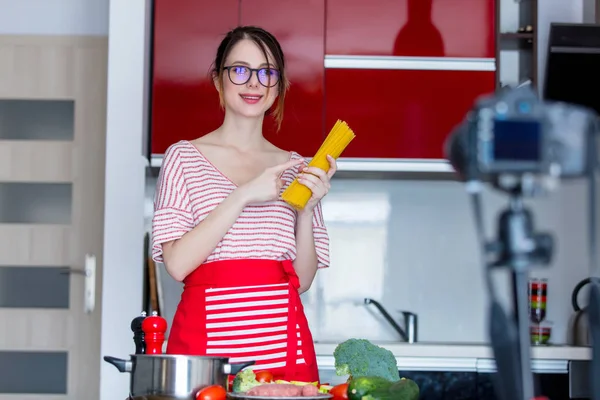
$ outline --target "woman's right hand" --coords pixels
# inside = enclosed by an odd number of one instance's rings
[[[283,185],[281,178],[282,173],[290,168],[297,166],[303,163],[304,159],[295,159],[266,169],[258,176],[252,180],[237,189],[243,192],[243,193],[246,204],[266,202],[276,200],[278,199]]]

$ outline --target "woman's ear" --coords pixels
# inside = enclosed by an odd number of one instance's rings
[[[220,82],[219,75],[213,71],[212,75],[213,83],[219,95],[219,103],[221,108],[224,109],[224,101],[223,97],[222,86]]]
[[[221,86],[219,82],[219,77],[217,73],[215,72],[211,72],[213,83],[216,89],[220,92]]]

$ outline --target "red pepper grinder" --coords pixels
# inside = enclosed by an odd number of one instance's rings
[[[167,324],[166,320],[158,315],[157,311],[153,311],[151,316],[145,318],[142,323],[142,328],[144,332],[144,340],[146,345],[145,354],[162,354],[162,348],[164,341],[167,328]]]

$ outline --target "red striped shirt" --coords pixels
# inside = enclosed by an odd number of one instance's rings
[[[162,243],[178,239],[197,225],[235,189],[236,185],[211,164],[194,145],[188,141],[180,141],[167,148],[159,176],[154,204],[152,257],[156,262],[163,262]],[[295,229],[297,213],[294,209],[282,200],[247,206],[206,260],[208,262],[235,259],[257,259],[294,260],[296,256],[296,246]],[[313,229],[319,268],[329,267],[329,239],[323,218],[320,202],[314,210]],[[295,178],[297,173],[294,168],[283,172],[284,190]],[[298,153],[291,152],[292,159],[302,159]]]

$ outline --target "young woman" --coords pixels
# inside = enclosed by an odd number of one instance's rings
[[[329,266],[329,239],[323,220],[320,201],[330,189],[330,179],[336,171],[335,159],[329,157],[330,168],[328,172],[308,166],[299,154],[280,150],[265,139],[262,132],[264,116],[270,114],[281,124],[285,94],[288,87],[283,52],[274,36],[260,28],[245,26],[230,30],[218,48],[213,71],[214,83],[225,111],[224,121],[218,129],[191,141],[180,141],[170,146],[166,152],[158,182],[153,223],[153,259],[164,263],[168,272],[174,279],[184,282],[184,290],[173,321],[168,340],[167,353],[229,357],[231,362],[255,361],[254,370],[269,370],[278,379],[308,381],[319,380],[313,342],[299,295],[309,289],[318,269]],[[281,200],[280,194],[296,177],[314,193],[305,208],[298,212]]]

